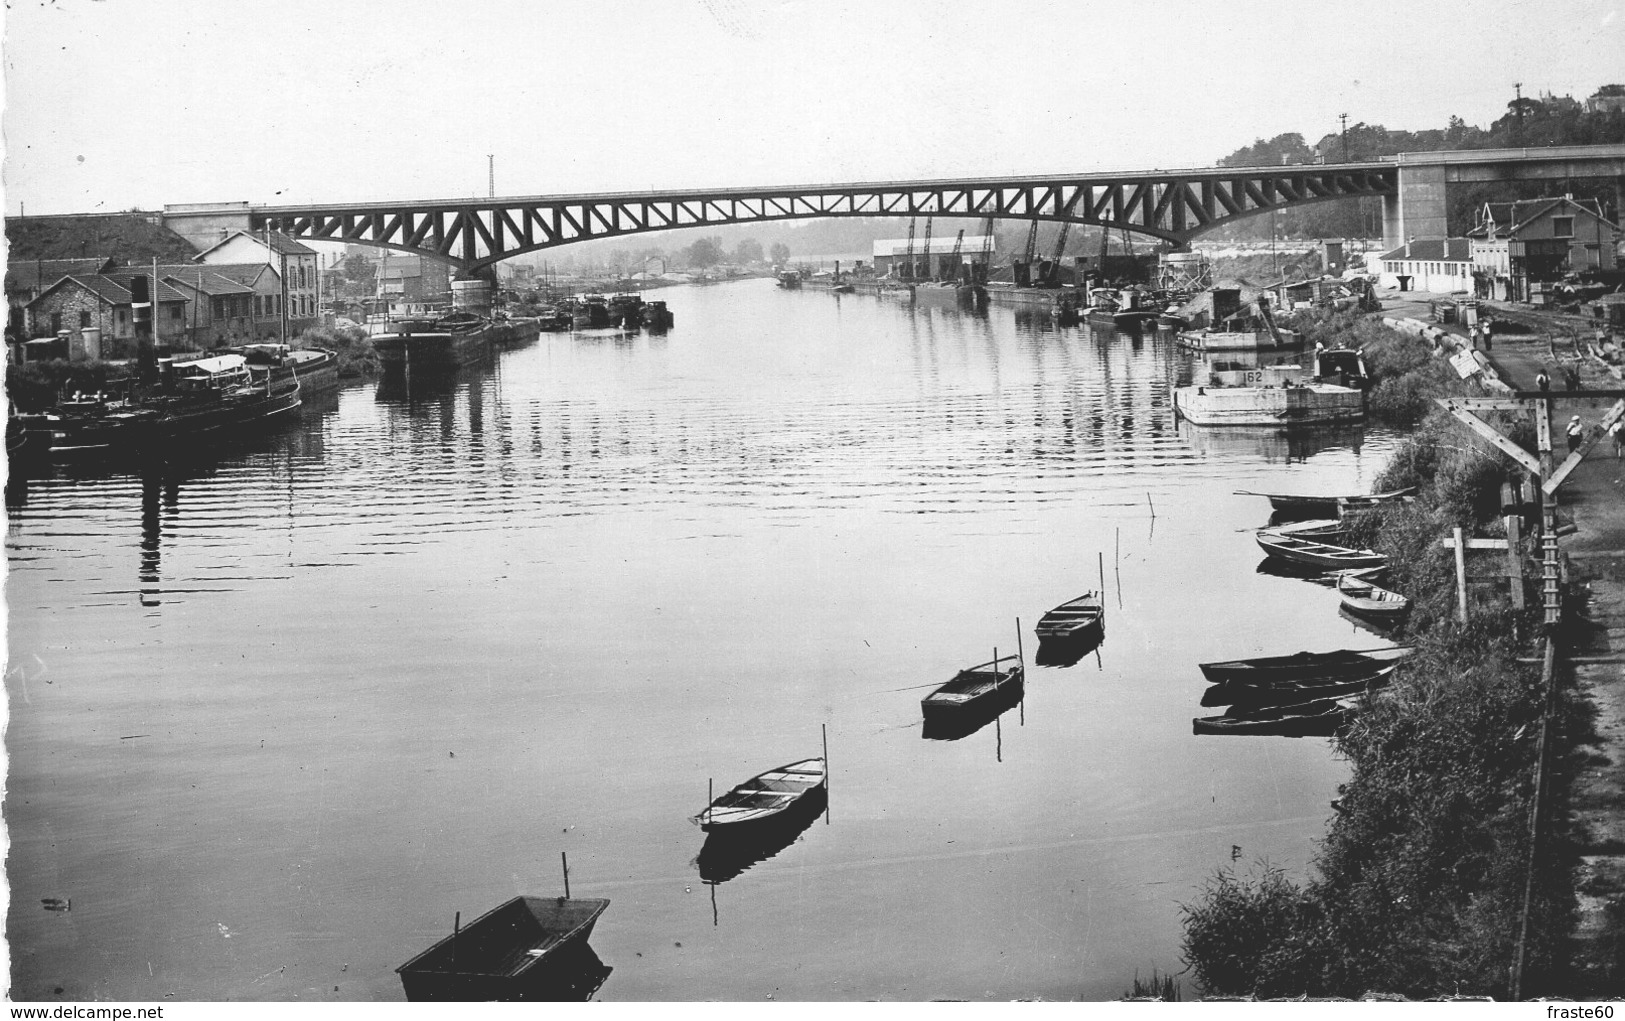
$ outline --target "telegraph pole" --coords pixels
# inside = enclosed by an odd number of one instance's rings
[[[1515,142],[1521,143],[1522,139],[1522,131],[1523,109],[1521,101],[1521,82],[1514,83],[1516,97],[1514,106],[1515,118],[1515,129],[1516,135]]]
[[[1341,135],[1343,162],[1349,163],[1349,154],[1347,130],[1346,124],[1348,115],[1346,112],[1339,115],[1341,126]]]

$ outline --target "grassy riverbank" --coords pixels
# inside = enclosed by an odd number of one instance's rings
[[[1481,535],[1504,534],[1498,520],[1500,483],[1506,478],[1505,458],[1433,404],[1433,397],[1470,392],[1426,342],[1385,329],[1373,321],[1326,316],[1309,323],[1310,341],[1360,345],[1376,382],[1370,401],[1375,418],[1412,429],[1375,485],[1380,490],[1416,485],[1418,499],[1369,512],[1358,519],[1352,543],[1371,546],[1389,557],[1388,585],[1413,599],[1412,615],[1395,638],[1418,648],[1385,696],[1373,699],[1336,745],[1352,764],[1309,878],[1299,884],[1265,862],[1242,874],[1222,869],[1184,910],[1186,962],[1207,994],[1357,996],[1372,990],[1421,997],[1462,993],[1506,997],[1525,898],[1529,811],[1540,705],[1539,669],[1527,663],[1537,637],[1539,610],[1512,611],[1503,586],[1477,593],[1469,624],[1456,623],[1454,558],[1440,543],[1458,525]],[[1524,995],[1532,995],[1560,963],[1573,902],[1566,871],[1555,867],[1537,872],[1525,956]]]

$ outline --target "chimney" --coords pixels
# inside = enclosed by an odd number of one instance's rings
[[[1404,245],[1404,253],[1403,257],[1407,260],[1411,258],[1411,248],[1412,238],[1407,238]]]

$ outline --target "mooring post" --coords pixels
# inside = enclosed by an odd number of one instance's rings
[[[1521,521],[1518,515],[1506,515],[1505,524],[1508,547],[1508,559],[1507,568],[1510,587],[1511,604],[1515,610],[1523,610],[1525,606],[1522,562],[1519,550],[1521,534]]]
[[[565,894],[565,900],[570,899],[569,876],[567,857],[567,852],[561,851],[561,859],[563,870],[563,875]]]
[[[1457,582],[1458,604],[1458,620],[1465,624],[1468,618],[1467,583],[1465,564],[1465,540],[1462,528],[1457,527],[1453,530],[1454,552]]]

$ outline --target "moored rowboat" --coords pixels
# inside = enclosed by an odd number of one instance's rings
[[[1080,637],[1103,626],[1104,607],[1099,593],[1089,592],[1081,596],[1062,604],[1047,612],[1042,616],[1035,627],[1035,633],[1042,640],[1066,639]]]
[[[811,758],[769,770],[750,779],[719,796],[705,810],[691,818],[706,832],[729,827],[743,827],[770,822],[781,817],[810,795],[823,790],[827,779],[826,764],[824,758]]]
[[[1268,555],[1289,561],[1329,570],[1343,568],[1369,568],[1386,566],[1387,560],[1385,556],[1368,549],[1356,550],[1282,534],[1271,530],[1261,530],[1256,535],[1257,543]]]
[[[1394,622],[1404,617],[1410,609],[1410,601],[1407,597],[1380,587],[1368,581],[1343,575],[1338,578],[1337,585],[1343,607],[1352,614],[1385,622]]]
[[[1023,669],[1016,657],[996,658],[992,661],[962,670],[953,679],[934,690],[921,701],[922,712],[927,719],[969,712],[997,702],[1000,697],[1020,692],[1023,681]]]
[[[1288,736],[1330,736],[1345,723],[1350,707],[1344,701],[1329,698],[1296,705],[1265,707],[1238,711],[1234,709],[1223,715],[1193,719],[1193,733],[1200,735],[1236,734]]]
[[[559,979],[559,966],[582,950],[598,918],[609,905],[609,900],[519,896],[498,906],[440,941],[396,969],[408,1000],[490,1001],[495,1000],[554,999],[552,987]]]
[[[1369,650],[1338,650],[1321,653],[1303,651],[1291,655],[1213,662],[1200,664],[1200,669],[1208,681],[1214,683],[1240,682],[1254,685],[1322,679],[1347,679],[1371,674],[1410,655],[1414,651],[1409,646]]]
[[[1362,495],[1328,496],[1259,493],[1251,491],[1236,491],[1237,495],[1261,496],[1270,500],[1272,508],[1279,514],[1301,517],[1327,517],[1339,515],[1340,504],[1350,508],[1359,509],[1413,495],[1416,491],[1415,486],[1387,492]]]

